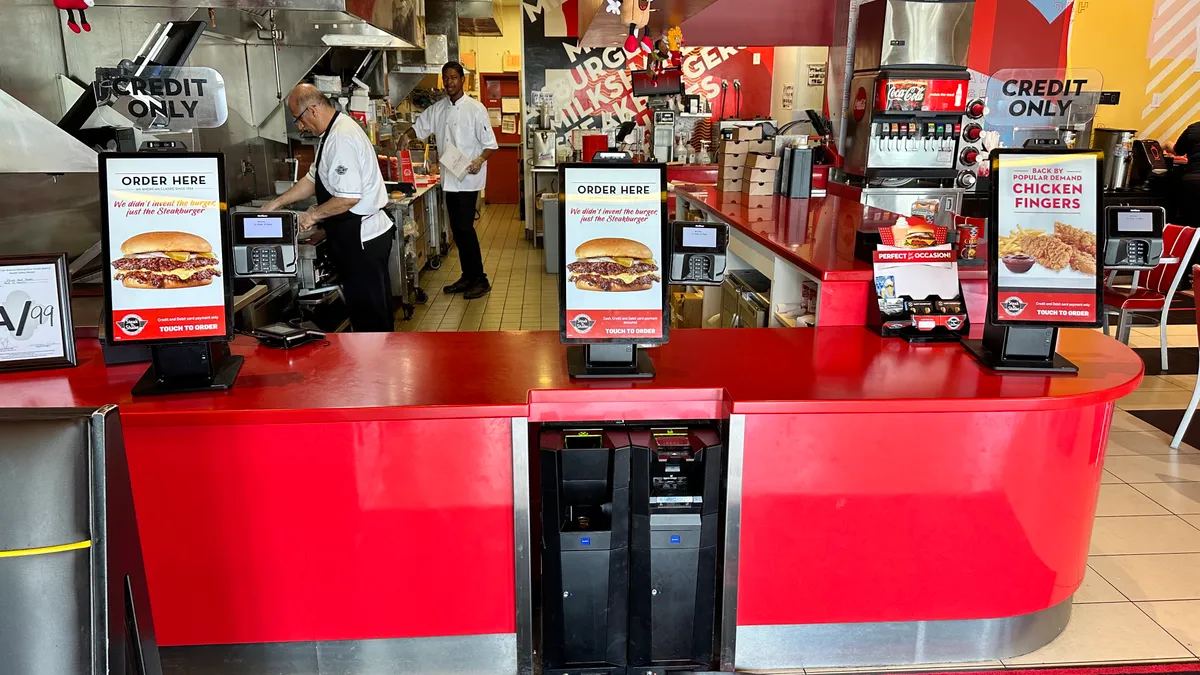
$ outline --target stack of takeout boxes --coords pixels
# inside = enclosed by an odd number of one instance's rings
[[[763,139],[761,126],[736,129],[734,139],[722,142],[719,149],[718,188],[723,194],[722,201],[728,204],[738,204],[746,206],[748,220],[764,220],[772,217],[776,176],[781,160],[773,154],[774,141]]]

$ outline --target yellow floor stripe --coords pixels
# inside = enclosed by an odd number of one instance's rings
[[[90,548],[91,544],[90,540],[67,544],[37,548],[13,550],[0,550],[0,559],[5,558],[12,558],[56,553]]]

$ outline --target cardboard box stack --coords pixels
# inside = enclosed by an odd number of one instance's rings
[[[773,141],[763,139],[761,126],[735,129],[735,139],[721,142],[719,153],[718,186],[723,193],[741,192],[742,197],[731,199],[727,196],[726,202],[743,204],[747,208],[750,219],[763,219],[771,217],[776,176],[781,160],[773,155]]]

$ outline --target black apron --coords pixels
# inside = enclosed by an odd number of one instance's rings
[[[352,260],[354,250],[362,251],[361,230],[362,216],[347,211],[343,213],[323,219],[320,224],[330,247],[333,258],[340,268],[344,261]],[[333,196],[323,183],[321,176],[321,162],[327,139],[340,113],[335,112],[326,130],[322,135],[319,150],[316,157],[315,186],[315,194],[318,205],[328,202]]]
[[[320,226],[324,230],[329,252],[339,276],[352,328],[355,332],[391,332],[394,328],[394,316],[391,309],[391,293],[388,263],[391,241],[389,234],[385,233],[365,244],[361,239],[362,222],[364,217],[348,211],[322,220]],[[321,179],[321,162],[328,137],[340,113],[336,112],[322,136],[316,159],[315,194],[318,204],[324,204],[333,197]]]

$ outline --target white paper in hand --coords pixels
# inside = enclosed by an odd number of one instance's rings
[[[447,145],[440,156],[440,162],[447,171],[456,177],[460,179],[467,175],[471,160],[467,157],[453,145]]]

